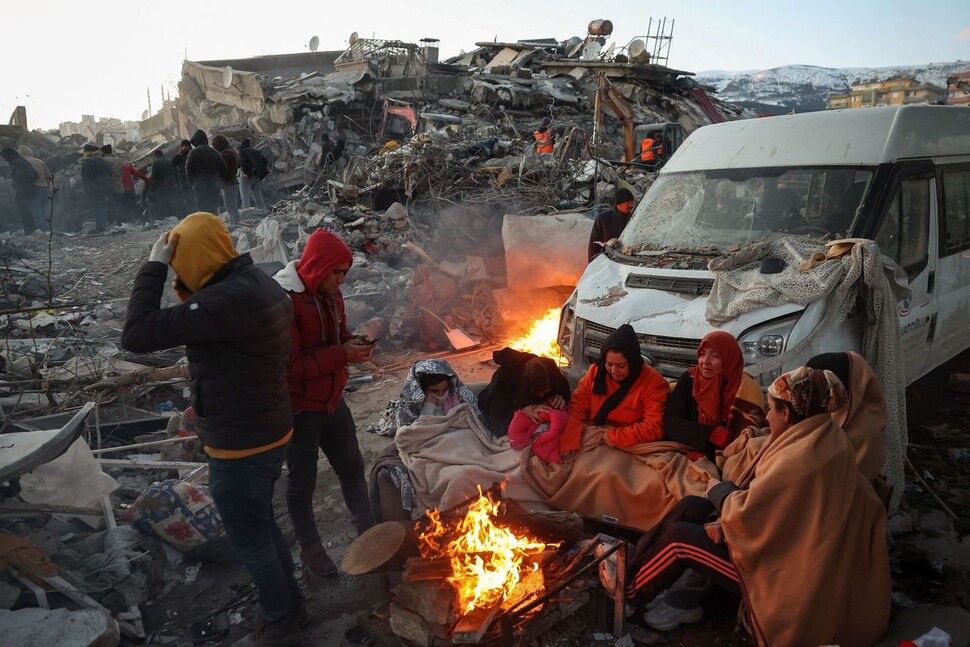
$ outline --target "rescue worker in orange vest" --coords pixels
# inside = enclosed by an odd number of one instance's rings
[[[537,155],[545,155],[552,154],[554,150],[555,138],[554,132],[550,127],[551,121],[549,117],[544,117],[541,122],[538,130],[534,132],[535,144],[535,150]]]
[[[641,151],[640,158],[642,162],[655,162],[658,156],[662,155],[662,145],[651,137],[647,135],[641,142]]]

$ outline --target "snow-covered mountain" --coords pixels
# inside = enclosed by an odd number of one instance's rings
[[[799,112],[824,109],[826,95],[830,93],[843,93],[848,91],[852,83],[868,80],[880,80],[899,75],[913,76],[921,82],[927,82],[943,88],[949,75],[953,73],[970,70],[970,62],[957,60],[956,62],[870,68],[829,68],[807,65],[791,65],[765,70],[752,70],[736,72],[717,70],[698,72],[695,78],[699,83],[716,87],[718,99],[754,107],[759,104],[787,109],[794,109]]]

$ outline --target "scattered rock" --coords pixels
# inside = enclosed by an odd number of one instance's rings
[[[115,620],[102,611],[91,609],[72,611],[65,609],[48,610],[37,608],[27,608],[14,611],[0,610],[0,624],[3,628],[4,644],[22,647],[115,647],[120,644],[120,630]]]

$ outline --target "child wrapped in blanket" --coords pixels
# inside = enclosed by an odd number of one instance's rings
[[[524,364],[521,385],[515,402],[516,409],[508,428],[508,437],[513,448],[522,449],[532,443],[533,453],[547,463],[563,463],[559,448],[559,437],[569,418],[566,409],[570,395],[567,382],[552,359],[535,356]]]

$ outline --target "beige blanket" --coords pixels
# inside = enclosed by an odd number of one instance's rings
[[[545,501],[555,509],[575,512],[587,517],[599,519],[646,531],[655,525],[674,504],[686,495],[704,495],[708,480],[719,476],[716,467],[704,457],[692,462],[682,451],[694,451],[685,445],[665,441],[646,443],[622,450],[602,444],[603,431],[593,428],[584,431],[581,448],[573,459],[562,464],[547,464],[535,455],[530,458],[525,474],[527,481],[545,497]]]
[[[749,439],[748,445],[764,443],[752,464],[738,477],[738,485],[745,488],[729,495],[723,503],[720,522],[733,561],[737,567],[751,631],[759,645],[810,646],[836,644],[848,647],[872,645],[884,631],[889,621],[891,588],[885,509],[865,477],[859,472],[850,440],[826,413],[799,422],[776,438]]]
[[[445,416],[422,416],[414,424],[398,428],[395,440],[402,461],[409,471],[418,504],[426,509],[447,509],[476,496],[478,486],[485,490],[497,482],[505,484],[503,496],[513,499],[530,509],[549,509],[540,502],[542,498],[523,478],[523,464],[528,456],[528,449],[512,450],[507,437],[495,439],[474,414],[467,403],[453,409]]]

